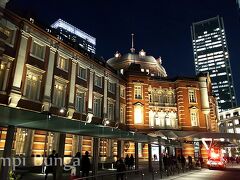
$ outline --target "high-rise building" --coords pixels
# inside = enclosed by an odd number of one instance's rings
[[[56,20],[51,26],[52,29],[53,27],[54,32],[52,33],[56,34],[59,39],[69,44],[69,43],[77,48],[79,47],[84,49],[91,53],[95,54],[96,48],[96,38],[93,37],[79,29],[70,24],[66,22],[61,19]]]
[[[212,86],[212,90],[217,98],[220,111],[227,110],[236,106],[236,100],[234,88],[233,84],[233,80],[228,49],[224,27],[223,18],[218,16],[202,21],[194,23],[191,28],[192,35],[193,51],[194,51],[195,67],[196,74],[201,73],[209,73],[211,78]]]

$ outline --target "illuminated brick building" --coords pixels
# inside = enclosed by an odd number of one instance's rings
[[[112,162],[115,157],[133,153],[138,164],[137,157],[151,161],[151,153],[163,153],[178,154],[183,149],[184,155],[194,155],[194,148],[193,144],[185,144],[184,140],[194,140],[187,138],[187,133],[217,131],[216,99],[211,95],[211,85],[209,76],[201,75],[190,78],[181,77],[168,80],[166,72],[162,65],[161,59],[156,59],[151,56],[147,56],[143,49],[138,55],[132,46],[131,53],[124,55],[117,53],[105,63],[92,58],[72,48],[27,20],[18,16],[4,9],[4,17],[1,21],[8,36],[3,47],[4,52],[0,61],[1,66],[0,73],[0,109],[2,118],[0,122],[1,127],[0,140],[0,149],[6,151],[6,143],[13,148],[15,155],[22,155],[29,158],[29,165],[41,166],[43,157],[47,155],[54,149],[61,152],[66,161],[70,159],[78,151],[82,152],[89,151],[92,156],[95,171],[99,162]],[[13,146],[6,140],[8,134],[14,135]],[[177,149],[171,147],[170,139],[178,141]],[[158,151],[158,137],[162,148]],[[203,147],[195,155],[196,157],[200,151],[205,152]],[[155,138],[156,142],[150,141],[151,138]]]

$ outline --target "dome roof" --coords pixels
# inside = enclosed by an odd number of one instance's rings
[[[115,55],[115,57],[111,58],[107,61],[107,65],[108,64],[116,70],[120,71],[121,73],[128,69],[128,68],[132,62],[133,63],[140,64],[142,72],[146,72],[150,75],[153,76],[157,76],[166,77],[167,75],[167,74],[164,67],[162,65],[161,58],[157,59],[156,59],[152,56],[146,56],[145,52],[143,50],[139,52],[139,54],[132,53],[128,53],[122,56],[117,52]]]

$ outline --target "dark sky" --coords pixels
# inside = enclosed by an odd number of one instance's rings
[[[231,62],[235,87],[238,99],[240,103],[240,34],[240,17],[237,10],[235,0],[141,0],[70,0],[66,1],[54,0],[11,0],[6,7],[26,17],[30,15],[35,17],[37,21],[49,25],[60,17],[64,20],[97,38],[97,52],[98,56],[102,56],[106,59],[110,58],[117,50],[123,54],[129,52],[131,41],[131,33],[135,33],[135,47],[137,51],[144,49],[150,55],[156,57],[161,56],[168,75],[172,77],[177,75],[194,76],[194,63],[191,38],[190,25],[194,22],[220,15],[224,18],[225,27]]]

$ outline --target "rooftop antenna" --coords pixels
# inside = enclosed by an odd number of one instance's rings
[[[132,54],[133,53],[135,52],[134,45],[134,34],[133,33],[131,34],[132,38],[132,46],[130,50]]]

